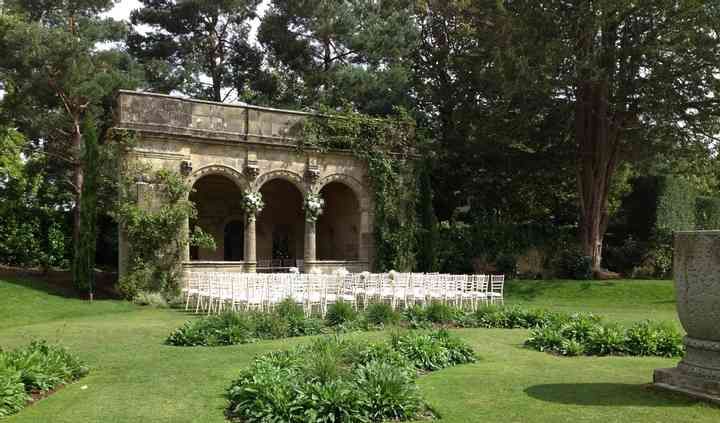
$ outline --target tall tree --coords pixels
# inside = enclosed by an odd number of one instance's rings
[[[557,0],[539,2],[527,0],[501,3],[497,29],[503,36],[497,50],[502,54],[505,78],[515,82],[514,91],[520,95],[527,87],[541,87],[543,92],[529,92],[528,101],[536,94],[573,106],[573,136],[576,147],[576,177],[580,211],[580,239],[584,252],[591,257],[594,270],[600,270],[603,241],[609,218],[608,200],[614,176],[620,163],[637,161],[655,153],[670,154],[695,143],[710,143],[720,131],[720,101],[717,95],[720,89],[720,41],[718,37],[720,7],[717,3],[700,0],[583,0],[572,2]]]
[[[266,77],[261,69],[263,54],[249,42],[250,23],[256,18],[257,8],[261,0],[190,0],[184,1],[162,0],[142,0],[143,7],[131,13],[132,24],[149,26],[153,29],[145,34],[135,30],[128,37],[129,50],[145,65],[147,78],[152,88],[163,92],[180,91],[191,96],[220,102],[230,99],[252,100],[256,84],[262,84]]]
[[[276,102],[296,106],[316,107],[320,104],[333,107],[349,105],[363,112],[375,114],[388,114],[397,105],[411,106],[409,62],[410,54],[417,44],[417,31],[413,19],[411,0],[384,0],[380,1],[360,0],[272,0],[258,31],[258,39],[268,52],[269,65],[275,72],[274,98]]]
[[[436,209],[441,220],[448,220],[459,207],[471,205],[471,217],[488,221],[508,223],[537,222],[559,224],[574,220],[574,188],[570,180],[573,176],[572,161],[572,145],[567,138],[569,106],[551,97],[532,85],[526,85],[519,95],[505,90],[505,77],[501,71],[502,58],[495,47],[503,41],[498,18],[499,11],[496,0],[466,1],[424,0],[417,2],[416,19],[420,34],[420,46],[413,53],[413,84],[422,120],[433,132],[432,162]],[[542,95],[527,95],[535,91]]]
[[[89,293],[89,298],[92,302],[94,294],[95,282],[95,275],[94,271],[95,263],[97,228],[97,215],[96,211],[99,157],[96,122],[89,114],[84,120],[82,129],[83,133],[82,159],[85,166],[85,178],[80,199],[81,219],[81,228],[79,240],[74,246],[74,253],[72,270],[76,286]]]
[[[100,13],[109,9],[114,3],[110,0],[90,0],[76,1],[50,0],[44,1],[18,0],[8,2],[8,12],[0,17],[0,54],[4,58],[0,65],[0,74],[5,92],[2,102],[2,118],[12,123],[29,141],[34,150],[51,158],[48,169],[58,173],[64,186],[73,194],[73,244],[78,245],[80,238],[85,163],[82,158],[82,123],[87,112],[104,117],[104,126],[109,127],[113,92],[117,89],[132,87],[135,81],[132,75],[132,61],[121,51],[114,48],[99,48],[124,39],[126,29],[124,24],[100,17]]]

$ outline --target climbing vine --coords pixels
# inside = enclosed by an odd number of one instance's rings
[[[215,243],[213,238],[196,226],[187,237],[180,229],[189,221],[197,217],[196,206],[187,198],[191,189],[182,175],[178,172],[165,169],[154,170],[147,162],[127,159],[119,161],[120,169],[117,184],[117,202],[112,213],[127,238],[128,250],[126,260],[126,271],[118,283],[118,288],[125,297],[132,298],[142,292],[159,292],[170,298],[177,294],[182,269],[180,264],[188,245],[214,249]],[[124,133],[120,138],[129,136]]]
[[[414,122],[405,112],[399,110],[394,118],[380,119],[357,113],[331,114],[321,114],[305,120],[298,146],[300,150],[313,149],[323,152],[332,149],[349,150],[359,159],[367,163],[374,203],[375,258],[377,270],[412,270],[416,264],[418,224],[417,219],[417,206],[418,197],[416,155],[417,140]]]

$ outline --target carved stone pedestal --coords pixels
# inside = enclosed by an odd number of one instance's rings
[[[720,404],[720,342],[705,341],[687,337],[683,340],[686,347],[686,355],[676,368],[657,369],[654,371],[653,382],[656,387],[667,390],[688,395],[696,398]]]
[[[720,404],[720,323],[720,256],[720,231],[676,232],[674,243],[674,273],[678,313],[682,324],[687,333],[683,341],[686,348],[685,356],[675,369],[656,369],[654,373],[654,385],[659,388],[681,393]]]

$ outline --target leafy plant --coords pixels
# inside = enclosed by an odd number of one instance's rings
[[[326,313],[325,319],[328,325],[333,326],[340,325],[352,321],[356,318],[357,314],[351,304],[341,301],[335,303],[330,305]]]
[[[427,414],[428,410],[415,384],[417,369],[424,368],[414,364],[408,355],[406,346],[418,342],[408,333],[388,343],[369,344],[349,341],[339,336],[322,337],[287,351],[269,353],[259,357],[234,380],[226,393],[229,403],[227,414],[229,418],[249,422],[369,422],[415,420]],[[420,334],[423,345],[431,344],[443,350],[443,367],[475,360],[474,352],[462,341],[444,331]]]
[[[20,376],[20,372],[13,367],[4,367],[2,361],[3,352],[0,352],[0,418],[8,416],[17,413],[23,408],[30,397],[26,394],[25,386],[22,381]]]
[[[409,374],[401,368],[386,361],[378,360],[357,367],[355,379],[358,387],[366,397],[369,418],[373,421],[387,421],[408,420],[418,415],[423,410],[424,405],[419,393]]]
[[[391,341],[392,346],[409,360],[417,369],[430,371],[437,370],[453,365],[474,362],[475,356],[471,349],[464,344],[450,337],[449,332],[442,330],[437,332],[425,333],[419,333],[411,332],[403,335],[397,334],[393,334]]]
[[[398,323],[400,319],[400,314],[393,309],[388,303],[373,303],[368,306],[365,311],[365,315],[369,323],[377,325],[389,325]]]
[[[27,346],[8,352],[0,350],[0,417],[11,415],[22,409],[30,398],[26,393],[35,392],[43,392],[54,389],[61,385],[72,382],[86,375],[89,370],[78,358],[68,352],[65,348],[55,345],[51,345],[44,341],[33,341]]]

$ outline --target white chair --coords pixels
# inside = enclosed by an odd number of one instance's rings
[[[489,290],[487,293],[489,299],[491,303],[497,303],[504,304],[504,289],[505,275],[490,275],[490,285]]]
[[[199,293],[199,278],[197,272],[190,271],[186,271],[184,281],[185,281],[184,286],[182,290],[186,302],[185,309],[187,311],[190,305],[191,299],[197,300]]]
[[[205,308],[210,306],[211,297],[210,288],[210,272],[198,272],[197,276],[198,278],[197,282],[198,290],[195,311],[196,314],[201,311],[205,311]]]
[[[427,284],[428,279],[427,275],[420,273],[411,273],[409,277],[409,283],[407,299],[413,305],[418,303],[422,306],[426,305],[428,293]]]
[[[320,314],[322,315],[324,311],[324,306],[325,286],[324,275],[316,274],[307,275],[306,294],[306,315],[308,316],[312,315],[313,309],[317,308]]]
[[[438,301],[443,303],[445,300],[445,294],[444,292],[445,288],[444,279],[443,275],[437,274],[429,274],[427,282],[427,296],[426,303],[430,303]]]
[[[350,286],[345,283],[347,275],[327,275],[325,279],[325,293],[322,305],[322,315],[325,316],[328,306],[336,303],[340,301],[351,304],[354,309],[357,307],[355,297],[352,293]],[[351,278],[347,279],[351,282]]]
[[[255,310],[262,311],[266,302],[267,286],[265,277],[268,274],[250,274],[247,279],[245,301],[245,305],[248,310]]]
[[[367,275],[364,282],[365,299],[367,303],[378,301],[380,301],[382,284],[382,280],[383,278],[381,274],[370,273],[372,274]]]

